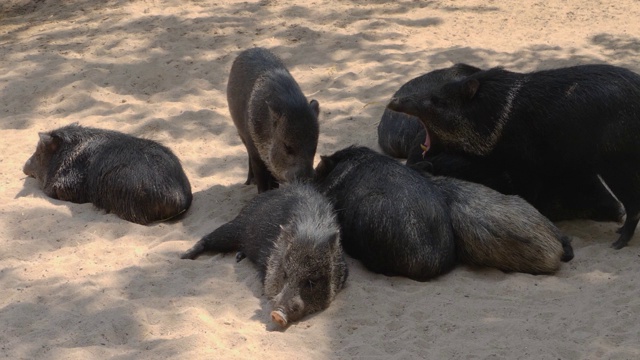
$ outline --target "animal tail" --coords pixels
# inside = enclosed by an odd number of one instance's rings
[[[560,240],[561,243],[563,248],[563,254],[561,260],[563,262],[568,262],[574,258],[574,254],[570,238],[566,236],[563,235]]]

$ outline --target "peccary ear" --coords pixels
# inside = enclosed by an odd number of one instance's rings
[[[53,136],[47,133],[44,133],[40,132],[39,135],[40,139],[40,143],[44,146],[44,149],[48,152],[52,153],[56,152],[59,148],[62,142],[62,139],[57,136]]]
[[[334,167],[335,169],[336,164],[332,157],[328,156],[325,156],[321,155],[320,157],[323,168],[327,170],[332,170]]]
[[[480,83],[477,79],[468,79],[463,83],[462,88],[462,93],[463,97],[467,100],[471,100],[475,95],[478,89],[479,89]]]
[[[311,109],[314,113],[317,118],[319,115],[320,110],[319,107],[319,103],[317,100],[313,99],[309,102],[309,104]]]

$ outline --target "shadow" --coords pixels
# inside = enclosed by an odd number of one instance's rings
[[[640,54],[640,38],[627,35],[612,35],[604,33],[593,36],[590,41],[590,42],[596,46],[600,47],[602,51],[607,57],[617,59],[624,59],[625,63],[628,59],[637,58]],[[637,62],[634,62],[635,66],[637,69]]]

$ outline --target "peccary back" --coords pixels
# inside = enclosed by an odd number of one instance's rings
[[[285,187],[259,194],[244,208],[235,219],[221,226],[203,238],[180,257],[193,259],[205,252],[223,252],[240,251],[239,261],[244,255],[256,264],[264,284],[265,293],[273,302],[272,320],[282,326],[299,319],[306,315],[327,308],[339,290],[343,288],[348,275],[348,271],[340,242],[339,226],[331,205],[328,200],[310,185],[295,182]]]
[[[452,178],[426,176],[430,181],[445,192],[455,235],[458,259],[463,262],[484,266],[494,267],[506,271],[512,271],[536,274],[547,274],[557,272],[561,261],[570,261],[573,257],[573,251],[568,238],[562,235],[558,228],[529,204],[518,196],[504,195],[485,186]]]
[[[324,156],[316,169],[316,180],[319,190],[328,196],[336,208],[340,224],[344,249],[350,255],[360,260],[371,271],[388,275],[400,275],[421,281],[430,279],[451,269],[455,262],[454,238],[443,194],[435,187],[429,185],[419,174],[390,158],[363,147],[350,147],[339,151],[330,156]]]
[[[24,166],[24,173],[35,178],[42,187],[46,195],[56,199],[80,203],[91,202],[97,207],[113,213],[126,220],[141,224],[146,224],[171,218],[185,212],[190,206],[192,199],[191,187],[178,158],[167,148],[154,141],[134,137],[114,131],[85,127],[73,124],[45,133],[40,133],[40,139],[35,152]]]
[[[259,193],[277,187],[279,182],[289,182],[295,179],[307,179],[313,176],[313,161],[318,142],[319,130],[318,122],[319,104],[314,100],[308,102],[298,85],[280,59],[264,48],[252,48],[239,54],[232,66],[227,87],[227,96],[230,112],[239,134],[248,151],[249,161],[249,170],[246,184],[256,182]]]

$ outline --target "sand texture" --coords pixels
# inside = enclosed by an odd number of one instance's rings
[[[500,65],[517,72],[571,65],[604,62],[640,71],[640,4],[635,0],[569,1],[384,1],[84,0],[2,0],[0,6],[0,304],[0,358],[13,359],[448,359],[640,359],[640,235],[636,234],[626,249],[611,250],[618,224],[568,220],[557,225],[574,239],[575,259],[553,276],[538,276],[462,266],[437,279],[423,283],[369,273],[359,262],[349,258],[350,279],[329,308],[281,331],[270,323],[270,309],[254,267],[247,261],[236,264],[233,254],[203,256],[194,261],[179,259],[179,254],[219,225],[232,219],[256,193],[255,186],[245,186],[247,157],[227,109],[226,82],[233,58],[242,50],[256,46],[267,47],[283,59],[307,96],[320,101],[320,138],[316,158],[355,143],[378,149],[376,128],[387,101],[403,82],[428,71],[462,62],[485,68]],[[47,198],[34,180],[23,175],[22,166],[35,149],[39,133],[72,123],[116,130],[162,142],[180,157],[195,194],[192,206],[183,219],[147,226],[130,223],[87,204],[75,204]]]

